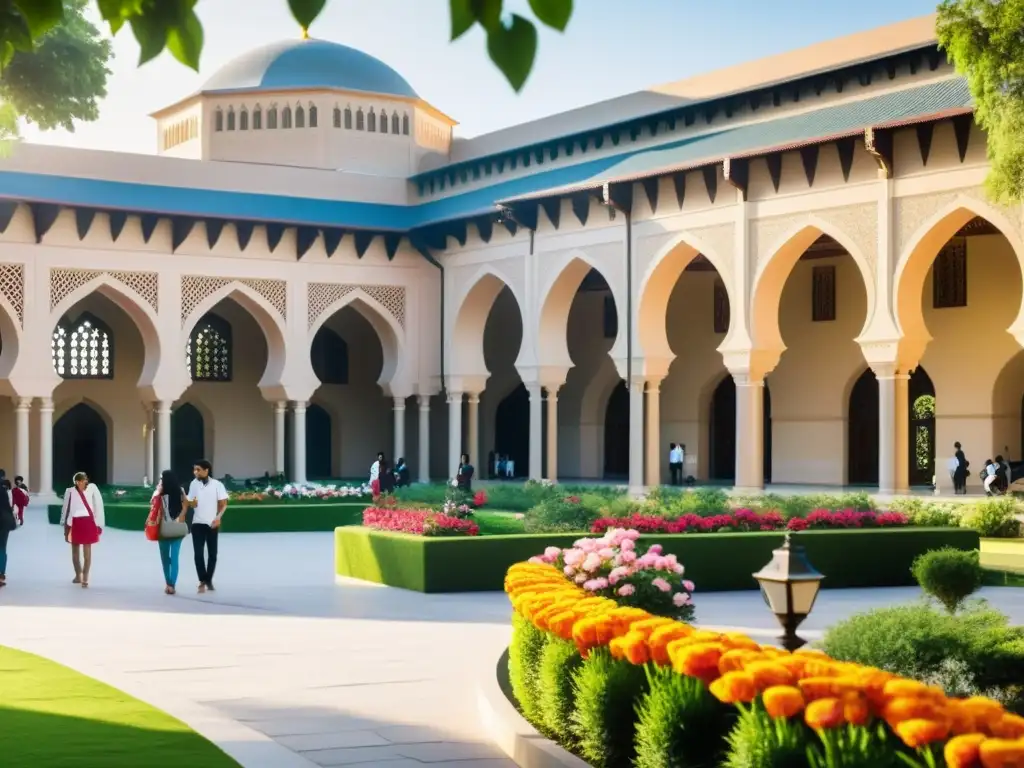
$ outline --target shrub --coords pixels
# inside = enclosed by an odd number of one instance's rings
[[[546,643],[545,633],[517,613],[513,613],[512,621],[513,633],[509,648],[509,681],[514,695],[524,716],[533,723],[541,723],[539,696],[539,684],[538,675],[540,659]]]
[[[1024,669],[1024,630],[1010,627],[1004,615],[982,604],[969,607],[954,616],[923,603],[874,610],[854,616],[831,627],[822,641],[822,649],[835,659],[877,667],[900,675],[942,684],[951,696],[987,695],[1002,701],[1009,707],[1019,709],[1024,700],[1021,696],[1020,669]]]
[[[756,704],[742,710],[732,731],[728,734],[728,753],[722,765],[726,768],[778,768],[801,767],[807,765],[806,756],[809,741],[807,730],[800,721],[772,719],[762,704]]]
[[[572,714],[572,730],[581,755],[595,768],[619,768],[630,765],[634,754],[635,715],[634,706],[646,689],[647,681],[644,668],[622,660],[614,660],[605,648],[593,650],[574,673],[575,708]]]
[[[469,519],[450,516],[430,510],[422,510],[400,509],[388,507],[370,507],[363,511],[363,525],[372,529],[406,533],[427,536],[459,536],[464,535],[475,536],[479,534],[479,526]]]
[[[967,505],[945,502],[936,502],[920,498],[892,499],[889,505],[891,511],[900,512],[908,516],[912,525],[926,527],[958,527],[963,509]]]
[[[693,490],[683,491],[670,500],[666,513],[675,515],[694,514],[705,516],[723,515],[729,512],[729,497],[723,490],[711,488],[702,488]]]
[[[648,690],[637,705],[636,756],[634,765],[638,768],[665,768],[669,766],[718,766],[725,737],[734,718],[734,713],[723,707],[708,691],[707,687],[698,679],[680,675],[670,668],[648,665]]]
[[[691,513],[678,517],[668,517],[646,514],[635,514],[627,518],[603,517],[594,521],[590,531],[599,534],[616,527],[625,527],[644,533],[697,533],[790,530],[890,527],[907,526],[909,519],[901,513],[814,510],[805,517],[794,517],[786,521],[778,511],[755,512],[749,509],[739,509],[731,513],[711,516],[703,516]]]
[[[1001,497],[978,502],[968,507],[961,519],[961,527],[976,529],[982,537],[993,538],[1015,538],[1021,535],[1021,525],[1017,517],[1020,512],[1017,501],[1010,497]]]
[[[573,675],[583,661],[575,645],[553,635],[549,635],[541,653],[537,678],[538,702],[540,714],[540,722],[563,743],[572,743],[571,717],[576,704],[573,686]]]
[[[926,593],[944,605],[949,612],[955,613],[965,600],[982,586],[984,575],[980,562],[980,553],[976,551],[966,551],[947,547],[942,549],[929,551],[914,560],[911,570],[914,578]]]
[[[578,496],[558,496],[541,502],[527,512],[524,521],[524,527],[527,533],[555,532],[584,532],[589,530],[596,516],[595,512],[586,508]]]

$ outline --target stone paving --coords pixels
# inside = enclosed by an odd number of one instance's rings
[[[334,583],[332,534],[229,534],[222,537],[216,593],[196,595],[190,541],[184,544],[178,596],[164,596],[157,549],[140,534],[108,529],[99,544],[89,590],[73,586],[69,554],[59,529],[45,523],[45,510],[33,510],[25,527],[10,535],[8,586],[0,592],[0,643],[39,653],[105,681],[170,712],[222,746],[248,768],[296,768],[322,766],[505,768],[513,766],[483,734],[475,708],[474,678],[489,673],[508,639],[509,606],[503,594],[426,595],[352,582]],[[778,633],[757,592],[698,595],[699,619],[706,625],[737,627],[766,638]],[[807,625],[806,637],[814,638],[823,627],[854,611],[914,599],[916,589],[825,591]],[[1024,624],[1024,589],[987,590],[986,598]]]

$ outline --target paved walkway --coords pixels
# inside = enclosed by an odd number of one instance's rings
[[[514,766],[483,736],[475,709],[473,678],[489,672],[508,639],[509,606],[503,594],[426,595],[356,583],[334,584],[332,534],[231,534],[222,536],[216,593],[196,596],[190,557],[183,557],[179,596],[164,596],[157,549],[140,534],[109,529],[98,547],[89,591],[72,585],[70,560],[59,528],[45,524],[45,510],[30,510],[28,524],[10,536],[9,586],[0,591],[0,643],[45,655],[121,688],[177,716],[225,748],[248,768],[295,768],[321,766],[508,768]],[[698,595],[701,623],[743,628],[769,638],[777,631],[757,592]],[[807,637],[851,612],[912,599],[915,589],[825,592],[808,623]],[[1024,623],[1024,590],[1000,589],[985,595],[1020,623]]]

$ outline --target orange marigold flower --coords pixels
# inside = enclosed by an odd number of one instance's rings
[[[774,686],[792,686],[796,683],[795,675],[783,666],[772,661],[749,661],[743,669],[754,677],[756,688],[761,691]]]
[[[710,693],[725,704],[748,703],[756,697],[757,691],[753,676],[745,672],[728,672],[710,684]]]
[[[677,624],[674,620],[664,617],[651,617],[651,618],[640,620],[633,623],[630,628],[630,632],[638,632],[643,634],[646,639],[650,639],[655,630],[665,626],[669,626]]]
[[[762,699],[765,709],[771,718],[789,718],[794,716],[804,709],[804,700],[798,688],[790,686],[783,685],[767,688],[762,695]]]
[[[886,721],[895,728],[898,723],[911,720],[921,720],[946,721],[944,708],[930,699],[905,697],[893,699],[886,704],[882,713]]]
[[[980,757],[979,752],[980,745],[987,738],[981,734],[968,734],[955,736],[944,746],[944,758],[948,768],[976,768],[979,764]]]
[[[648,639],[648,645],[652,659],[657,664],[666,665],[670,664],[669,645],[686,637],[694,631],[686,625],[675,623],[657,628],[653,631]]]
[[[973,718],[980,730],[988,731],[994,726],[1001,721],[1004,714],[1004,710],[1001,704],[993,700],[979,696],[975,696],[959,701],[959,707]]]
[[[747,649],[732,649],[726,651],[722,656],[719,662],[719,672],[722,674],[733,671],[742,671],[748,663],[760,657],[760,651],[755,651]]]
[[[894,678],[885,683],[883,690],[884,695],[888,698],[930,697],[932,693],[927,685],[917,681],[900,678]]]
[[[573,625],[578,620],[575,611],[569,610],[554,614],[548,622],[549,627],[552,632],[564,640],[572,640]]]
[[[998,738],[1007,739],[1019,739],[1024,738],[1024,717],[1015,714],[1005,713],[1001,719],[993,723],[990,727],[992,735]]]
[[[979,757],[983,768],[1019,768],[1024,765],[1024,740],[988,739],[981,743],[979,750]]]
[[[867,723],[871,715],[871,711],[867,700],[861,696],[855,695],[849,695],[843,699],[843,710],[844,720],[853,725],[860,726]]]
[[[807,701],[811,701],[826,698],[840,698],[847,694],[860,692],[860,686],[858,682],[851,678],[817,677],[808,677],[798,680],[797,684]]]
[[[844,709],[842,701],[836,698],[825,698],[808,703],[805,712],[805,723],[813,729],[828,729],[837,727],[844,723]]]
[[[742,649],[756,651],[760,651],[760,645],[747,636],[740,633],[731,632],[723,635],[721,639],[724,646],[728,649]]]
[[[678,673],[699,678],[707,682],[718,677],[718,664],[723,652],[721,644],[712,642],[685,645],[674,649],[674,643],[669,645],[669,653],[674,668]]]
[[[906,745],[912,749],[916,749],[938,741],[944,740],[948,734],[948,728],[947,723],[925,719],[910,719],[898,723],[895,727],[896,732]]]

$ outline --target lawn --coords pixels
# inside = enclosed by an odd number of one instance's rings
[[[238,768],[238,764],[217,747],[171,716],[117,690],[56,663],[37,656],[8,648],[0,648],[0,765],[18,768],[136,768],[142,764],[150,768]]]
[[[480,528],[480,535],[525,534],[523,519],[514,517],[517,513],[493,510],[488,511],[478,510],[474,512],[473,519]]]

